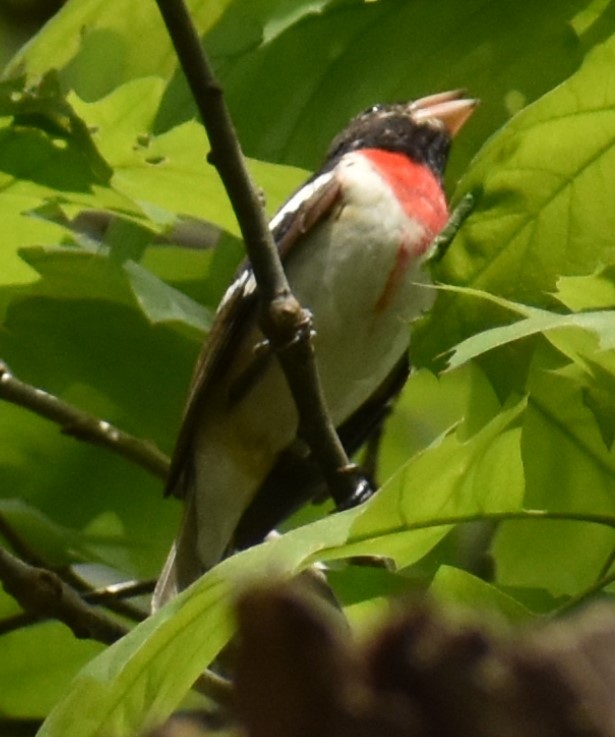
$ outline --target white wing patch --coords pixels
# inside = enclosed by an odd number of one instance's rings
[[[319,189],[331,181],[335,174],[333,170],[321,175],[303,186],[288,199],[273,216],[269,223],[270,230],[274,231],[286,217],[297,212],[303,204],[309,200]],[[227,289],[219,305],[218,310],[222,309],[229,302],[236,297],[239,291],[242,297],[247,297],[256,291],[256,280],[251,270],[244,270]]]
[[[218,312],[228,304],[229,302],[235,298],[238,292],[245,297],[254,291],[256,287],[255,279],[251,271],[247,270],[243,270],[227,289],[222,298],[219,304],[217,311]]]
[[[301,187],[295,194],[290,197],[282,207],[278,210],[269,223],[270,230],[275,230],[281,223],[285,217],[298,211],[301,206],[314,195],[314,193],[329,182],[335,175],[334,171],[330,170]]]

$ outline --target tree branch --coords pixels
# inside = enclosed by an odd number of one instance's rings
[[[4,635],[30,626],[42,620],[41,616],[32,612],[22,612],[0,619],[0,637]]]
[[[125,600],[144,594],[149,594],[154,590],[155,581],[128,581],[95,590],[88,581],[80,576],[69,566],[55,567],[38,554],[22,537],[1,512],[0,514],[0,536],[4,538],[17,556],[24,562],[32,566],[52,571],[67,585],[77,592],[86,603],[100,605],[120,615],[137,622],[141,621],[148,615]],[[28,626],[45,618],[41,613],[23,612],[17,615],[0,620],[0,635],[18,629]]]
[[[77,590],[82,600],[88,604],[102,606],[114,612],[137,622],[143,621],[147,617],[146,613],[129,605],[124,600],[145,594],[150,594],[153,590],[156,581],[148,580],[118,584],[102,589],[91,589]],[[24,628],[48,618],[41,613],[32,611],[25,611],[0,620],[0,636],[16,630]],[[60,574],[57,574],[69,585]]]
[[[122,431],[105,421],[87,413],[40,389],[19,380],[10,371],[7,365],[0,360],[0,398],[29,410],[59,425],[63,433],[79,440],[108,448],[117,454],[135,463],[156,476],[165,479],[169,468],[169,459],[153,443],[141,439]]]
[[[25,626],[41,619],[54,619],[62,622],[71,629],[76,638],[91,639],[110,645],[128,633],[128,629],[114,620],[107,617],[90,604],[54,572],[44,568],[28,565],[0,546],[0,580],[5,591],[16,600],[25,611],[0,623],[0,634],[16,629],[13,625]],[[219,704],[230,704],[232,700],[232,688],[227,681],[214,673],[206,671],[199,678],[193,687]],[[143,593],[145,589],[151,589],[151,581],[140,584],[121,587],[119,591],[112,592],[112,596]],[[95,599],[107,599],[103,592],[94,592],[90,595]]]
[[[256,191],[250,179],[223,95],[183,0],[156,0],[208,135],[211,148],[208,160],[215,165],[229,196],[242,234],[260,294],[260,327],[276,351],[298,411],[302,437],[307,442],[322,470],[334,499],[340,506],[357,497],[362,481],[355,466],[350,463],[329,416],[317,370],[312,341],[313,332],[311,316],[292,295]]]
[[[0,547],[0,579],[6,592],[20,604],[26,612],[59,620],[68,626],[78,639],[88,638],[110,645],[129,631],[117,622],[108,618],[91,606],[84,602],[82,598],[56,574],[48,569],[32,566],[20,560],[4,549]]]

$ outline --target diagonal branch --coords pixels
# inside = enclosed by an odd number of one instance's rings
[[[110,645],[125,635],[129,630],[118,622],[104,615],[89,603],[55,573],[49,569],[30,565],[20,560],[0,546],[0,581],[5,591],[16,600],[23,609],[24,613],[6,620],[5,631],[13,631],[11,625],[18,623],[23,626],[42,619],[54,619],[62,622],[71,629],[76,638],[83,639],[91,639]],[[232,700],[231,689],[227,681],[214,673],[206,672],[199,677],[194,687],[218,703],[227,704]]]
[[[23,382],[13,375],[6,364],[0,360],[0,398],[29,410],[59,425],[63,433],[79,440],[105,447],[138,465],[160,478],[165,479],[169,468],[169,459],[152,443],[129,434],[115,427],[109,423],[71,405],[43,390]]]
[[[155,581],[131,581],[114,584],[101,589],[95,589],[75,572],[72,567],[54,567],[38,554],[12,525],[4,515],[0,512],[0,535],[20,559],[31,566],[52,571],[66,584],[78,593],[88,603],[101,605],[114,612],[134,621],[142,621],[145,617],[145,612],[124,600],[144,594],[150,594],[153,590]],[[27,612],[0,620],[0,635],[32,624],[45,618],[42,613]]]
[[[139,622],[146,618],[146,614],[142,611],[125,603],[125,599],[151,593],[154,587],[155,581],[133,581],[109,586],[102,589],[87,589],[81,590],[72,586],[61,573],[57,573],[67,586],[69,586],[78,593],[82,601],[90,605],[103,606],[129,619]],[[48,619],[44,612],[30,610],[0,619],[0,636],[7,633],[30,626],[35,623]],[[3,578],[0,572],[0,580]]]
[[[87,603],[55,573],[47,569],[30,565],[20,560],[4,549],[0,547],[0,579],[6,592],[10,595],[23,607],[26,612],[59,620],[68,626],[77,638],[87,638],[110,644],[126,634],[127,629],[118,623],[102,614]]]
[[[333,497],[340,506],[360,496],[363,483],[356,467],[350,463],[328,413],[317,370],[312,340],[313,334],[311,316],[292,295],[256,191],[250,179],[223,95],[183,0],[156,0],[172,41],[208,135],[211,150],[208,160],[216,166],[235,212],[258,287],[261,300],[260,327],[276,351],[299,413],[301,433],[320,465]]]

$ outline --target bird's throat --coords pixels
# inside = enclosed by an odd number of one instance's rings
[[[420,244],[423,251],[427,249],[433,239],[444,227],[448,219],[448,210],[446,200],[440,181],[427,164],[414,162],[404,154],[377,149],[362,149],[361,154],[366,157],[390,186],[407,215],[421,223],[427,232],[424,242]]]

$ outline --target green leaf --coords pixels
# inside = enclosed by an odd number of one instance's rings
[[[48,71],[50,58],[57,69],[64,89],[74,88],[84,99],[93,100],[102,97],[120,84],[138,78],[153,75],[168,78],[178,65],[157,7],[144,3],[135,3],[128,9],[122,0],[80,0],[67,3],[29,44],[15,56],[4,74],[12,76],[25,70],[31,80]],[[239,2],[228,0],[210,0],[206,5],[196,0],[189,0],[186,4],[200,33],[206,33],[214,27],[215,33],[207,45],[236,55],[264,39],[271,39],[304,15],[317,12],[331,0],[297,0],[289,7],[276,0],[254,0]]]
[[[167,284],[132,260],[119,265],[102,247],[94,253],[74,248],[45,247],[21,249],[22,256],[42,277],[38,283],[26,289],[15,290],[15,294],[22,294],[55,297],[65,300],[102,300],[133,307],[137,303],[151,323],[177,323],[197,331],[199,338],[211,325],[211,312],[193,300]]]
[[[615,266],[609,266],[598,269],[594,274],[579,276],[560,277],[557,282],[557,291],[554,296],[563,304],[572,311],[577,311],[615,308]]]
[[[104,649],[102,645],[91,641],[77,640],[65,626],[57,622],[47,622],[2,635],[2,662],[0,668],[0,712],[4,715],[39,718],[47,714],[51,708],[66,692],[66,686],[81,668]],[[2,592],[0,599],[6,598]]]
[[[127,261],[122,267],[128,276],[131,287],[142,309],[149,319],[154,323],[176,322],[194,328],[198,333],[202,334],[210,328],[212,320],[212,313],[182,293],[166,284],[141,266],[131,261]]]
[[[111,173],[109,169],[93,147],[89,131],[82,121],[76,114],[61,92],[57,76],[54,71],[48,71],[34,84],[28,84],[24,78],[20,78],[0,83],[0,115],[13,118],[12,123],[16,130],[28,126],[46,133],[56,144],[63,140],[70,141],[88,163],[91,169],[100,181],[107,181]]]
[[[603,443],[599,426],[585,402],[582,387],[559,370],[562,362],[561,354],[544,345],[535,354],[528,385],[530,394],[523,424],[522,451],[527,491],[524,503],[526,507],[571,512],[590,512],[615,515],[615,453]],[[508,522],[502,525],[496,539],[493,551],[497,562],[497,581],[506,586],[545,588],[554,596],[573,595],[589,586],[597,579],[615,544],[615,533],[607,527],[578,523],[550,521],[535,527],[525,522]]]
[[[150,623],[91,663],[69,689],[66,683],[83,651],[66,650],[72,666],[62,669],[44,659],[45,639],[19,634],[10,663],[0,658],[0,692],[8,684],[6,711],[43,711],[61,691],[68,694],[44,729],[54,734],[137,734],[170,712],[234,630],[229,605],[238,586],[259,572],[289,575],[312,560],[373,551],[411,565],[409,586],[423,589],[437,565],[456,561],[447,521],[530,504],[575,511],[610,510],[612,411],[606,402],[614,370],[600,347],[612,344],[610,327],[596,312],[607,306],[612,248],[612,39],[589,56],[591,49],[613,36],[615,5],[581,0],[512,4],[495,1],[303,0],[290,4],[272,0],[191,0],[190,5],[218,71],[247,153],[315,167],[332,135],[357,111],[377,101],[407,99],[448,87],[468,87],[483,103],[453,148],[449,179],[451,184],[489,135],[496,133],[471,167],[461,191],[474,194],[477,206],[438,268],[438,277],[540,307],[564,304],[593,311],[589,316],[553,316],[516,310],[520,322],[466,350],[465,365],[437,379],[423,371],[407,386],[396,420],[384,439],[382,473],[391,480],[371,504],[299,530],[279,543],[228,561]],[[4,225],[0,264],[0,354],[19,375],[170,450],[198,344],[194,333],[177,330],[176,318],[196,326],[204,313],[174,291],[179,288],[208,308],[214,306],[240,257],[236,225],[214,171],[203,162],[208,147],[154,4],[104,0],[72,0],[14,61],[9,73],[25,72],[28,80],[0,88],[0,211]],[[177,523],[178,505],[161,500],[160,483],[124,461],[60,435],[57,428],[21,409],[1,403],[0,408],[0,463],[3,495],[22,498],[59,528],[72,531],[90,557],[145,576],[156,572]],[[498,581],[528,581],[537,588],[576,593],[597,575],[613,539],[598,526],[542,522],[526,533],[521,523],[504,525],[494,547]],[[415,334],[412,358],[427,361],[468,335],[512,319],[508,306],[456,294],[439,299],[426,344]],[[270,211],[302,180],[305,172],[250,161],[255,180],[266,190]],[[402,576],[364,582],[364,595],[347,596],[354,617],[367,623]],[[434,585],[456,597],[506,606],[476,581],[441,567]],[[178,231],[204,219],[205,241],[181,249]],[[45,691],[19,652],[55,680]],[[107,225],[93,233],[83,220],[103,213]],[[58,69],[61,95],[46,74],[51,63]],[[535,99],[500,135],[497,127]],[[592,274],[587,283],[560,280]],[[28,689],[30,681],[41,688],[40,700]],[[517,398],[528,393],[529,410]]]
[[[464,224],[435,273],[442,281],[498,294],[518,302],[542,305],[552,302],[547,293],[554,291],[557,279],[562,275],[585,274],[612,260],[615,212],[611,206],[615,193],[615,84],[611,72],[615,59],[615,34],[609,41],[593,50],[579,71],[557,88],[523,111],[486,145],[460,184],[460,193],[470,192],[475,200],[475,208]],[[415,336],[415,357],[419,353],[422,360],[428,360],[464,336],[475,333],[500,321],[501,312],[457,294],[442,294],[420,334]]]
[[[32,295],[19,298],[10,308],[0,338],[1,356],[20,378],[54,393],[82,409],[145,438],[150,438],[167,451],[171,449],[198,344],[182,336],[176,329],[162,325],[153,326],[133,307],[106,300],[52,298]],[[80,531],[105,512],[114,511],[123,527],[113,533],[130,560],[127,573],[148,576],[156,574],[173,533],[179,511],[175,504],[162,499],[162,483],[123,459],[103,450],[62,435],[57,427],[26,410],[0,402],[0,465],[3,479],[1,496],[20,497],[58,524]],[[173,371],[160,371],[163,366],[173,366]]]
[[[0,498],[0,513],[2,517],[10,526],[42,558],[57,566],[66,564],[74,561],[79,545],[79,537],[75,532],[57,524],[39,511],[18,498]]]
[[[528,409],[525,415],[522,438],[523,460],[527,489],[525,505],[534,508],[568,511],[597,511],[612,514],[615,495],[615,462],[612,445],[615,434],[615,418],[609,397],[615,380],[613,312],[605,311],[560,315],[483,294],[490,302],[528,316],[519,322],[472,336],[455,348],[449,365],[456,367],[489,351],[537,334],[544,334],[552,347],[540,342],[518,347],[530,354],[532,362],[526,388],[529,393]],[[510,522],[503,525],[494,548],[499,581],[508,586],[543,587],[555,596],[570,595],[590,585],[598,575],[613,546],[613,533],[606,528],[551,521],[539,529],[527,523]],[[480,297],[475,290],[454,290]]]
[[[115,172],[111,183],[115,190],[136,203],[152,217],[161,217],[172,221],[178,214],[197,218],[214,223],[231,233],[238,234],[238,229],[231,205],[214,167],[205,162],[209,146],[202,126],[194,121],[186,122],[158,136],[151,133],[157,106],[163,91],[162,81],[153,77],[128,82],[97,102],[87,103],[72,94],[69,99],[76,112],[94,131],[93,138],[102,155]],[[257,183],[264,187],[276,206],[305,178],[307,173],[294,169],[254,162],[250,166]]]
[[[512,597],[496,587],[465,571],[446,565],[440,567],[429,589],[429,593],[439,602],[446,606],[448,610],[461,606],[463,611],[471,611],[489,615],[490,619],[511,624],[522,623],[532,619],[533,615],[528,609]]]
[[[451,524],[434,525],[430,522],[436,518],[520,509],[524,491],[523,469],[520,454],[520,430],[515,426],[523,412],[525,404],[522,400],[516,406],[503,410],[473,436],[466,439],[463,428],[440,438],[427,449],[412,458],[384,484],[378,494],[362,507],[354,524],[347,545],[336,552],[336,556],[380,555],[394,559],[400,568],[416,562],[434,547],[449,531]]]
[[[60,298],[64,300],[78,300],[83,299],[104,300],[120,304],[131,305],[130,293],[121,269],[104,251],[90,252],[76,248],[35,246],[21,249],[20,254],[26,263],[33,267],[41,277],[37,283],[29,288],[15,291],[19,295],[34,295]]]
[[[464,421],[466,430],[470,434],[485,425],[500,410],[500,404],[483,372],[476,364],[466,364],[463,368],[437,376],[424,369],[412,372],[396,404],[395,409],[385,424],[383,441],[378,460],[378,477],[385,480],[406,463],[409,457],[426,448],[449,430]]]
[[[488,493],[494,474],[493,463],[498,452],[490,447],[495,440],[509,445],[516,433],[513,427],[524,405],[520,404],[497,417],[472,439],[461,445],[451,435],[422,454],[363,507],[337,514],[293,531],[275,540],[223,561],[153,617],[139,626],[85,668],[75,681],[67,696],[54,710],[40,733],[40,737],[70,736],[89,737],[96,735],[115,737],[132,734],[145,718],[154,724],[164,719],[179,702],[197,676],[213,659],[232,634],[230,602],[238,587],[251,583],[261,575],[285,577],[294,574],[315,560],[337,558],[357,554],[375,554],[393,557],[400,565],[424,555],[446,532],[444,524],[430,531],[428,513],[451,514],[516,508],[518,493],[504,495],[500,483],[497,494]],[[425,498],[423,509],[410,510],[410,496],[404,480],[411,474]],[[458,461],[457,467],[434,480],[433,467],[442,469],[444,456]],[[88,719],[75,724],[74,710],[77,703]],[[419,486],[428,480],[428,488]]]
[[[59,192],[66,192],[74,196],[79,196],[84,204],[93,203],[90,195],[93,185],[102,183],[91,169],[77,142],[52,137],[43,131],[33,128],[20,128],[5,126],[0,131],[0,185],[15,197],[40,196],[57,197]]]
[[[120,0],[80,0],[67,3],[49,22],[33,41],[19,52],[6,69],[5,75],[10,76],[26,72],[30,80],[38,78],[49,69],[51,58],[59,74],[64,89],[74,88],[85,99],[93,100],[103,96],[122,82],[152,74],[166,76],[175,68],[176,62],[162,19],[155,6],[144,3],[135,3],[128,6]],[[203,30],[215,22],[227,2],[210,2],[198,12]],[[193,0],[189,4],[193,11],[200,5]]]
[[[511,6],[477,0],[462,4],[447,0],[435,7],[426,0],[409,4],[402,0],[382,2],[303,0],[288,7],[274,0],[222,0],[205,5],[193,0],[188,5],[222,81],[246,151],[253,156],[315,168],[326,145],[351,115],[378,101],[410,99],[448,87],[472,85],[472,92],[483,99],[483,112],[470,134],[459,140],[452,169],[456,172],[488,135],[517,110],[567,77],[577,68],[588,45],[583,37],[590,24],[594,43],[608,32],[609,17],[606,11],[571,27],[570,20],[586,8],[586,0],[565,0]],[[26,69],[30,80],[45,72],[52,57],[64,90],[72,88],[86,101],[98,100],[120,84],[151,75],[165,80],[174,75],[159,112],[157,130],[166,130],[194,117],[194,107],[156,10],[145,4],[138,4],[127,13],[121,0],[89,0],[67,5],[27,48],[18,54],[7,72],[12,75]],[[364,53],[364,48],[379,48],[377,56]],[[140,28],[139,43],[134,43],[133,28]],[[348,84],[348,78],[361,79],[361,85]],[[429,34],[415,30],[429,27]],[[292,105],[287,90],[293,89]]]
[[[601,354],[593,358],[586,358],[585,363],[588,369],[582,372],[581,376],[574,378],[581,384],[583,401],[594,416],[601,434],[603,442],[608,450],[612,450],[615,434],[615,355],[611,352]]]
[[[344,615],[353,629],[359,636],[370,634],[377,623],[381,622],[390,610],[392,598],[398,598],[416,589],[418,583],[410,578],[383,567],[357,566],[349,565],[338,571],[333,568],[328,569],[326,574],[328,583],[332,588],[336,598],[343,608]]]
[[[0,255],[0,287],[31,283],[35,273],[19,258],[18,248],[44,242],[57,243],[66,237],[66,228],[70,225],[65,209],[104,208],[127,211],[136,208],[125,198],[107,188],[110,171],[93,146],[84,124],[61,97],[51,77],[46,77],[37,87],[23,89],[23,81],[0,83],[0,107],[6,117],[0,118],[0,186],[2,190],[0,205],[4,227],[2,251]],[[2,315],[12,291],[0,292],[0,310]]]
[[[412,99],[444,89],[467,87],[482,100],[482,109],[454,146],[451,182],[481,143],[513,113],[569,76],[582,60],[583,48],[570,26],[569,19],[586,6],[585,0],[551,0],[542,3],[502,4],[498,0],[442,1],[435,5],[428,0],[392,0],[368,3],[355,0],[328,4],[318,15],[299,16],[280,33],[239,55],[233,49],[213,49],[214,59],[246,152],[252,156],[313,168],[318,165],[330,140],[345,125],[349,117],[378,102]],[[186,89],[177,79],[167,95],[165,123],[187,113]],[[250,15],[250,0],[234,3],[233,33],[243,21],[243,13]],[[365,53],[367,49],[379,49],[377,54]]]
[[[305,566],[308,556],[328,545],[333,546],[344,540],[348,531],[348,520],[354,515],[350,513],[326,520],[315,537],[304,529],[226,560],[208,573],[154,616],[144,622],[93,661],[78,675],[64,699],[54,709],[39,733],[39,737],[95,737],[121,737],[135,734],[136,730],[160,723],[181,700],[196,678],[231,637],[233,624],[230,607],[233,596],[246,581],[265,571],[272,577],[285,577]],[[78,703],[82,717],[75,719],[75,709]]]
[[[508,300],[478,290],[459,288],[447,288],[448,291],[489,302],[527,317],[511,324],[483,331],[466,339],[452,349],[448,363],[449,370],[454,369],[490,351],[538,334],[545,335],[554,345],[565,353],[574,355],[579,339],[579,332],[583,331],[596,337],[599,350],[606,351],[615,348],[615,311],[597,311],[562,315]]]
[[[150,134],[157,103],[162,93],[162,80],[152,77],[126,83],[97,102],[87,103],[72,93],[69,99],[77,114],[83,118],[94,132],[93,139],[101,154],[113,169],[112,187],[145,209],[151,217],[157,214],[152,205],[170,222],[175,213],[201,218],[236,231],[231,206],[214,169],[205,162],[208,145],[202,126],[195,122],[189,122],[157,137]]]

